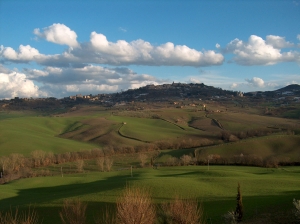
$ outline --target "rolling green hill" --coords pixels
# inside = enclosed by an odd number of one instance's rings
[[[73,118],[43,117],[29,116],[23,117],[13,117],[1,120],[0,125],[0,155],[8,155],[14,153],[18,153],[26,155],[30,154],[30,152],[37,150],[41,150],[49,152],[58,153],[66,152],[71,151],[77,151],[81,150],[90,149],[97,147],[93,144],[87,143],[70,140],[58,137],[59,134],[69,125],[77,120]]]
[[[263,159],[261,160],[271,159],[279,161],[288,162],[300,162],[300,135],[274,135],[272,136],[268,136],[257,138],[252,138],[244,140],[238,142],[223,144],[219,145],[210,147],[205,147],[197,149],[196,152],[199,158],[206,159],[208,155],[212,154],[216,154],[221,156],[222,158],[231,159],[235,156],[241,156],[239,155],[248,156],[253,156]]]

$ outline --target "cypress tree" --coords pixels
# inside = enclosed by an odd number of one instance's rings
[[[235,212],[235,215],[237,222],[241,222],[242,221],[243,213],[242,195],[240,189],[240,183],[238,183],[237,192],[238,190],[236,201],[237,199],[237,204]]]

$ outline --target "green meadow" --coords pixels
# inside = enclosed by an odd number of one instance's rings
[[[76,151],[95,148],[96,145],[89,143],[82,142],[61,138],[59,136],[68,126],[81,118],[71,118],[49,117],[28,116],[16,117],[10,117],[1,119],[0,126],[0,155],[8,155],[14,153],[20,153],[24,155],[29,155],[31,151],[40,150],[46,151],[48,152],[59,153],[71,151]]]
[[[17,205],[21,210],[24,206],[33,205],[43,218],[43,223],[59,223],[59,213],[64,199],[71,198],[78,198],[83,201],[88,203],[88,218],[92,221],[97,214],[106,206],[113,205],[123,189],[126,185],[145,186],[150,189],[154,202],[157,204],[172,200],[176,194],[185,197],[193,197],[198,199],[202,203],[204,211],[205,217],[213,223],[218,223],[222,222],[222,215],[231,210],[234,210],[236,204],[235,199],[237,192],[237,184],[240,183],[245,213],[245,221],[254,219],[259,214],[266,214],[279,211],[285,215],[290,213],[292,209],[292,202],[293,198],[300,198],[300,167],[290,167],[274,169],[252,167],[216,166],[210,166],[209,171],[207,166],[188,166],[184,167],[161,167],[157,169],[146,168],[133,170],[133,177],[131,177],[129,170],[106,172],[90,172],[60,176],[44,177],[17,180],[1,186],[0,203],[1,210],[6,210]]]
[[[198,148],[196,153],[197,153],[203,157],[206,157],[210,154],[217,154],[225,158],[230,158],[236,155],[254,155],[259,157],[263,159],[272,157],[278,159],[279,161],[292,162],[298,162],[300,159],[300,135],[281,135],[277,134],[279,135],[274,135],[247,139],[236,142],[229,143],[223,144],[207,147]]]

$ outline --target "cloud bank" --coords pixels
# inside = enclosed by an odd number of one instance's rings
[[[150,84],[154,84],[156,85],[164,83],[165,81],[146,74],[138,74],[131,70],[123,67],[109,68],[92,65],[88,65],[81,68],[72,68],[46,67],[41,70],[37,69],[30,69],[26,68],[21,72],[12,71],[0,65],[0,99],[6,98],[23,97],[47,97],[52,96],[60,98],[80,93],[83,94],[92,94],[118,92],[122,90],[137,88]]]
[[[294,44],[286,41],[284,37],[270,35],[266,37],[266,40],[260,37],[255,35],[251,35],[247,42],[243,41],[236,38],[229,43],[227,45],[224,49],[221,49],[224,54],[229,53],[235,54],[232,61],[240,65],[248,66],[257,65],[273,65],[282,62],[300,62],[300,53],[297,51],[291,51],[283,52],[282,49],[287,48],[294,47]]]
[[[223,55],[212,50],[207,50],[199,51],[192,49],[185,45],[176,45],[170,42],[156,46],[146,41],[140,39],[130,42],[123,40],[119,40],[116,42],[110,42],[104,34],[92,32],[90,36],[90,41],[85,43],[77,43],[77,34],[67,26],[58,23],[44,28],[42,33],[38,27],[32,32],[39,38],[53,43],[70,46],[67,50],[61,54],[49,55],[40,54],[38,50],[28,45],[26,46],[20,45],[18,52],[9,47],[1,46],[0,55],[3,61],[21,63],[33,61],[41,65],[61,67],[75,66],[93,63],[111,65],[136,65],[159,66],[192,66],[196,67],[221,65],[224,60]]]

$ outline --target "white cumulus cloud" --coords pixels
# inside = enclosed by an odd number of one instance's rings
[[[281,62],[300,62],[300,53],[296,51],[282,52],[279,47],[287,47],[293,45],[290,43],[285,41],[284,38],[276,36],[268,36],[266,41],[260,37],[255,35],[251,35],[247,42],[237,39],[235,39],[229,43],[223,51],[225,53],[232,53],[235,55],[233,61],[241,65],[272,65]]]
[[[251,78],[253,79],[245,79],[248,83],[249,84],[255,87],[264,87],[265,85],[265,83],[263,79],[256,77]]]
[[[170,42],[156,46],[151,45],[150,43],[140,39],[130,42],[123,40],[119,40],[116,42],[112,42],[108,41],[105,35],[92,32],[90,38],[90,42],[86,43],[81,43],[78,48],[70,48],[61,54],[47,55],[38,53],[38,50],[28,45],[26,46],[20,45],[19,52],[9,47],[1,47],[0,56],[4,61],[23,62],[33,61],[41,65],[55,67],[83,67],[88,64],[103,64],[120,66],[121,65],[136,65],[159,66],[191,66],[196,67],[221,65],[224,60],[224,56],[220,53],[210,50],[199,51],[192,49],[185,45],[175,45]],[[71,47],[73,42],[65,40]],[[59,38],[61,39],[60,43],[63,43],[63,38]],[[46,36],[46,31],[41,34]],[[58,42],[59,37],[56,41]]]
[[[26,75],[22,73],[14,72],[10,71],[12,72],[6,73],[0,73],[0,99],[6,99],[17,97],[37,97],[41,95],[42,94],[39,90],[39,89],[33,82],[33,81],[27,79]]]
[[[280,49],[285,48],[289,48],[294,46],[294,44],[287,41],[286,41],[284,37],[276,36],[272,35],[268,35],[266,38],[266,44],[273,46],[275,48]]]
[[[238,84],[236,83],[231,83],[233,84],[229,87],[232,89],[234,89],[238,87]]]
[[[38,36],[40,38],[45,39],[50,42],[56,43],[62,45],[67,45],[71,47],[77,47],[80,45],[77,41],[77,34],[72,30],[68,27],[63,24],[58,23],[54,23],[54,24],[48,27],[43,28],[43,29],[42,33],[39,28],[34,29],[34,34]]]
[[[125,40],[118,40],[114,42],[109,41],[105,35],[94,31],[90,35],[90,42],[77,43],[77,34],[64,24],[56,23],[48,27],[43,28],[42,31],[38,28],[34,29],[34,34],[38,37],[54,43],[68,45],[70,48],[59,54],[50,55],[40,54],[38,50],[28,45],[24,46],[20,44],[19,52],[10,47],[5,47],[1,46],[0,56],[3,61],[24,62],[33,61],[41,65],[56,67],[83,67],[87,64],[92,64],[123,65],[136,65],[159,66],[191,66],[195,67],[210,66],[214,66],[223,64],[224,59],[223,55],[212,50],[204,50],[200,51],[190,48],[185,45],[176,45],[171,42],[164,43],[156,46],[146,41],[139,39],[129,42]]]
[[[148,65],[187,66],[204,66],[219,65],[223,63],[224,58],[222,54],[210,50],[202,52],[188,47],[184,45],[175,45],[170,42],[157,46],[150,45],[150,43],[140,39],[130,42],[123,40],[119,40],[116,42],[109,42],[105,35],[92,32],[90,40],[91,48],[85,47],[86,51],[90,51],[90,55],[94,55],[92,61],[105,64],[125,64]],[[78,57],[82,57],[83,50],[77,50],[74,54]]]
[[[5,60],[16,62],[29,62],[35,60],[36,57],[40,55],[39,51],[37,49],[30,47],[32,46],[26,45],[27,46],[21,45],[19,46],[19,50],[17,53],[13,48],[9,47],[5,47],[2,45],[1,44],[0,51],[0,58],[2,58]]]

